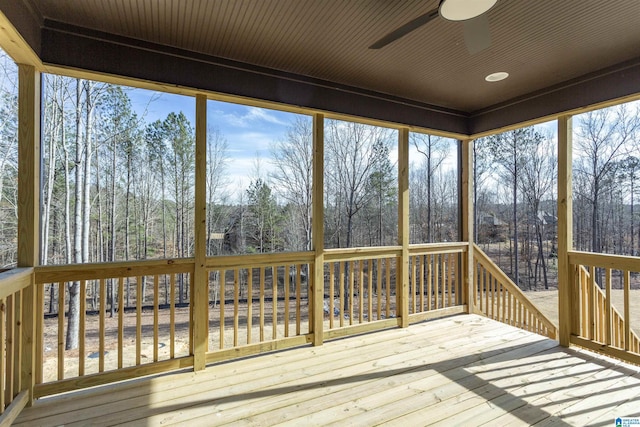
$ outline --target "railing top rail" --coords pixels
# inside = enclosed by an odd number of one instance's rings
[[[314,252],[310,251],[304,252],[292,252],[270,253],[252,254],[230,255],[207,257],[205,263],[205,268],[210,270],[213,269],[225,269],[240,268],[249,266],[254,267],[258,267],[291,264],[304,264],[314,262]]]
[[[342,261],[350,261],[362,259],[368,259],[392,257],[401,256],[402,246],[381,246],[379,247],[366,247],[346,248],[326,249],[324,252],[324,258],[325,262]]]
[[[74,280],[86,280],[103,279],[118,277],[129,277],[164,274],[192,272],[194,268],[194,258],[183,258],[179,259],[145,260],[120,262],[53,265],[35,267],[35,279],[36,283],[43,283],[60,282]]]
[[[34,267],[28,267],[24,268],[16,268],[1,272],[0,273],[0,299],[4,299],[8,296],[13,294],[18,291],[27,287],[31,284],[31,277],[34,271]]]
[[[474,244],[474,257],[482,261],[483,265],[488,271],[499,279],[507,287],[509,291],[517,296],[529,311],[533,312],[545,325],[548,329],[557,331],[556,325],[532,303],[520,288],[495,264],[481,248]]]
[[[446,242],[444,243],[437,243],[417,244],[413,244],[409,245],[409,253],[412,255],[422,254],[437,253],[462,253],[468,250],[469,244],[468,242]]]
[[[597,253],[578,251],[568,251],[569,263],[575,265],[584,265],[621,270],[625,270],[635,272],[640,272],[640,257]]]

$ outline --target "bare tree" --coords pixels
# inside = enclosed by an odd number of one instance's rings
[[[391,133],[386,129],[355,123],[330,120],[325,123],[325,159],[326,191],[332,195],[327,200],[326,209],[332,211],[337,218],[343,218],[346,223],[338,222],[333,230],[325,236],[330,240],[328,246],[350,247],[361,242],[354,239],[356,228],[356,216],[368,205],[375,195],[368,191],[370,180],[380,159],[381,150],[375,148],[376,144],[389,145]],[[348,282],[345,274],[345,307],[349,307],[351,298],[348,291]],[[345,238],[344,244],[341,238],[344,234]]]
[[[600,205],[603,188],[611,179],[618,165],[618,161],[628,149],[628,145],[634,140],[640,126],[640,115],[637,105],[634,111],[629,105],[624,104],[619,106],[593,111],[582,115],[578,121],[575,134],[577,160],[574,167],[576,175],[580,175],[579,179],[584,180],[586,193],[581,194],[589,204],[591,209],[591,252],[601,252],[600,223]]]
[[[18,140],[17,135],[18,131],[17,86],[17,66],[5,53],[0,51],[0,154],[0,213],[0,267],[16,266],[17,258],[17,191],[18,169]]]
[[[544,226],[547,221],[545,213],[541,211],[541,202],[545,197],[549,197],[555,185],[556,165],[555,145],[551,138],[534,133],[530,144],[523,146],[527,150],[521,154],[528,160],[522,163],[520,187],[528,210],[527,220],[528,224],[533,225],[536,242],[535,246],[536,258],[534,272],[534,283],[538,282],[538,266],[542,267],[543,282],[545,289],[549,288],[546,259],[543,252]],[[529,261],[529,269],[531,265]]]
[[[225,206],[229,196],[226,189],[228,183],[228,179],[225,174],[228,157],[227,155],[228,143],[219,130],[214,128],[209,128],[207,134],[207,184],[206,188],[207,198],[207,237],[206,241],[207,251],[207,255],[211,256],[220,254],[223,241],[219,237],[214,237],[214,233],[220,233],[223,228],[223,222],[228,216],[228,208]]]
[[[275,169],[271,176],[277,192],[290,206],[293,211],[292,223],[297,226],[289,231],[289,233],[300,233],[300,246],[290,248],[294,250],[311,250],[312,208],[312,157],[313,153],[312,136],[312,123],[309,118],[300,116],[295,119],[288,128],[285,139],[274,144],[271,150],[273,162]]]
[[[449,151],[449,141],[444,138],[428,134],[410,133],[410,142],[423,157],[424,164],[422,168],[425,185],[426,194],[420,206],[415,206],[420,210],[425,210],[425,217],[418,220],[425,225],[422,227],[425,231],[425,242],[433,242],[433,232],[434,224],[432,216],[433,204],[433,181],[437,170],[439,170]]]
[[[531,126],[510,131],[490,137],[487,142],[490,145],[494,162],[501,167],[502,173],[502,179],[509,184],[511,191],[511,207],[513,234],[512,257],[511,270],[515,282],[520,285],[519,262],[519,254],[518,245],[519,241],[518,212],[518,190],[522,172],[523,165],[528,159],[520,153],[530,150],[530,146],[536,143],[535,140],[541,137]]]
[[[74,204],[73,227],[73,249],[71,258],[74,262],[81,263],[89,261],[89,245],[91,204],[90,191],[91,164],[94,146],[94,128],[95,110],[104,92],[105,85],[75,78],[75,99],[74,144]],[[74,349],[78,347],[79,330],[80,283],[76,281],[69,284],[69,307],[68,322],[65,349]]]
[[[334,240],[333,245],[344,247],[352,247],[354,242],[354,229],[356,216],[372,199],[373,195],[366,191],[371,176],[378,161],[378,153],[375,149],[376,142],[390,145],[390,131],[383,128],[348,122],[341,122],[329,119],[326,123],[325,160],[327,181],[331,190],[336,192],[331,208],[335,209],[345,220],[347,224],[341,224],[344,228],[334,231],[345,236],[344,244]]]

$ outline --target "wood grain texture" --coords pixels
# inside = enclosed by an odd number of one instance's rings
[[[198,373],[184,372],[141,379],[41,400],[32,408],[26,408],[16,421],[16,425],[187,425],[191,426],[239,424],[256,425],[418,425],[426,423],[440,425],[525,425],[563,422],[570,425],[585,425],[620,410],[635,412],[629,405],[640,397],[639,368],[598,356],[592,352],[566,349],[555,341],[476,315],[461,314],[412,325],[407,328],[394,328],[344,339],[329,340],[319,347],[308,346],[212,366]]]
[[[558,295],[559,305],[559,337],[561,345],[569,347],[572,331],[572,306],[571,301],[573,297],[570,276],[569,253],[573,248],[572,169],[572,119],[569,115],[558,118],[558,207],[558,275],[559,291]]]

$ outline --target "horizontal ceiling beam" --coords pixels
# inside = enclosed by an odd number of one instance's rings
[[[434,130],[459,135],[466,135],[468,115],[464,113],[397,97],[311,78],[250,65],[173,48],[70,26],[55,22],[46,21],[42,33],[41,58],[44,64],[82,69],[104,74],[118,75],[169,85],[173,85],[291,105],[321,111],[368,118],[394,124]]]
[[[531,123],[554,119],[563,114],[576,114],[586,111],[640,98],[640,58],[637,58],[548,88],[471,114],[469,125],[470,134],[474,136],[493,133],[497,130],[516,127]]]

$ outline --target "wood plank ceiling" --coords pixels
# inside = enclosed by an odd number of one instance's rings
[[[463,37],[463,25],[438,18],[382,49],[374,50],[367,48],[381,37],[414,18],[438,6],[438,0],[188,0],[24,0],[44,27],[61,24],[100,31],[106,35],[120,36],[275,70],[453,110],[470,115],[609,67],[640,60],[640,0],[500,0],[488,14],[492,42],[491,47],[471,56],[466,49]],[[496,83],[485,83],[484,76],[497,71],[505,71],[511,74],[507,80]]]

